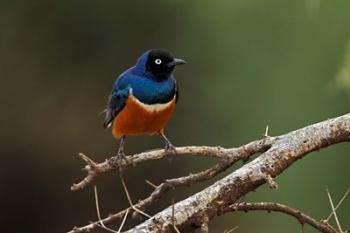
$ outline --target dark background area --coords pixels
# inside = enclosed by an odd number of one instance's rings
[[[71,184],[80,180],[85,174],[79,170],[84,165],[76,155],[82,151],[98,162],[115,154],[118,144],[109,131],[101,128],[103,118],[97,114],[103,109],[115,77],[125,69],[133,65],[140,54],[151,48],[167,48],[177,56],[186,60],[188,64],[177,69],[175,74],[180,86],[180,100],[166,131],[169,138],[176,145],[219,145],[225,147],[234,147],[261,137],[269,124],[271,135],[282,134],[304,126],[349,112],[350,75],[350,0],[323,1],[319,0],[282,1],[278,0],[192,1],[10,1],[0,0],[0,91],[1,122],[0,126],[1,164],[0,212],[1,232],[66,232],[74,226],[81,226],[96,218],[92,185],[79,192],[70,192]],[[277,179],[279,190],[271,190],[265,186],[246,196],[244,201],[276,201],[298,208],[317,219],[326,218],[331,211],[325,190],[327,186],[336,202],[350,186],[349,144],[339,144],[312,154],[291,167]],[[143,181],[147,178],[154,183],[204,169],[215,162],[209,159],[182,156],[170,162],[164,161],[150,162],[128,169],[125,175],[133,201],[146,197],[153,189]],[[211,232],[220,232],[238,225],[238,232],[299,232],[300,225],[296,220],[284,215],[262,212],[229,214],[217,218],[210,224]],[[102,216],[115,212],[128,205],[116,172],[99,177],[96,182],[99,192]],[[150,215],[171,204],[171,200],[179,201],[214,182],[210,181],[169,192],[164,199],[147,210]],[[135,153],[164,146],[158,137],[141,136],[126,140],[126,153]],[[350,229],[350,197],[337,212],[344,229]],[[234,171],[237,165],[216,178]],[[128,220],[128,228],[137,222]],[[307,226],[304,232],[316,232]]]

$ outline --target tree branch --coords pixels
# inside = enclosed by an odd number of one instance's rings
[[[346,115],[315,124],[289,133],[276,138],[271,148],[259,156],[259,157],[210,186],[180,202],[176,203],[177,210],[174,217],[176,219],[177,227],[181,232],[191,232],[196,229],[201,227],[204,215],[210,219],[218,215],[222,214],[224,209],[237,201],[237,200],[266,182],[266,176],[276,177],[299,159],[309,153],[336,143],[350,141],[350,113]],[[171,207],[169,207],[149,219],[126,232],[171,232],[170,224],[171,222]]]
[[[343,116],[312,125],[277,137],[266,137],[262,139],[237,148],[226,149],[219,147],[177,147],[177,155],[194,154],[200,156],[207,156],[219,158],[219,163],[204,171],[188,176],[168,180],[157,186],[150,196],[134,205],[137,209],[142,209],[158,200],[163,194],[172,188],[197,182],[211,178],[226,169],[239,160],[247,161],[249,157],[261,151],[262,153],[259,157],[205,189],[176,204],[176,213],[171,206],[141,224],[128,231],[129,232],[172,232],[176,222],[176,228],[181,232],[191,232],[205,225],[206,221],[225,212],[224,210],[246,194],[267,182],[273,187],[277,187],[277,183],[272,179],[281,173],[296,161],[308,153],[336,143],[350,140],[350,113]],[[103,163],[97,164],[90,159],[83,159],[88,165],[84,168],[88,173],[86,178],[79,183],[72,186],[72,190],[82,189],[96,178],[100,174],[118,169],[112,157]],[[167,156],[162,149],[138,154],[133,156],[129,156],[124,165],[128,166],[146,161],[165,158]],[[124,216],[127,211],[133,211],[129,208],[118,213],[101,220],[105,225]],[[70,232],[85,232],[95,228],[99,221],[80,228],[75,228]]]
[[[101,174],[107,173],[118,169],[118,164],[114,161],[116,161],[116,156],[112,157],[101,163],[96,163],[86,155],[80,153],[79,155],[81,159],[87,163],[87,164],[83,170],[87,171],[87,176],[83,180],[78,183],[71,186],[71,190],[74,191],[80,190],[92,182],[95,178]],[[221,159],[230,154],[232,150],[235,150],[235,148],[231,149],[226,149],[221,147],[197,146],[187,146],[185,147],[176,147],[176,152],[177,152],[174,156],[192,155],[208,157],[212,157]],[[124,168],[141,163],[148,161],[163,159],[167,157],[168,155],[163,149],[159,149],[138,154],[127,156],[125,161],[123,163]]]
[[[140,201],[133,206],[136,208],[142,210],[159,200],[165,193],[179,186],[188,186],[194,183],[210,179],[234,164],[236,162],[240,160],[247,161],[249,157],[259,152],[263,152],[270,148],[273,143],[276,139],[273,137],[264,137],[266,138],[249,143],[238,148],[225,149],[220,147],[209,147],[205,146],[201,147],[176,147],[177,155],[189,154],[190,152],[195,153],[200,156],[205,156],[216,157],[221,159],[219,163],[208,169],[197,173],[182,177],[167,180],[156,187],[150,196]],[[156,150],[135,155],[138,159],[132,160],[138,163],[159,158],[166,158],[166,155],[163,150]],[[101,220],[103,224],[108,224],[120,218],[125,215],[126,211],[130,211],[130,207]],[[107,168],[103,173],[104,173],[118,169],[118,167],[113,165],[107,165],[107,161],[98,165],[93,161],[94,166],[88,166],[89,171],[88,175],[93,171],[94,167]],[[86,232],[90,231],[98,226],[101,221],[97,221],[83,227],[77,228],[76,227],[68,233]],[[131,164],[132,156],[128,156],[127,160],[127,164]],[[92,176],[95,177],[102,173],[98,172]],[[113,160],[113,157],[108,160],[109,161]],[[87,179],[86,177],[82,182]],[[92,161],[90,158],[88,161]]]
[[[337,231],[331,226],[329,224],[318,221],[312,218],[296,209],[287,206],[282,204],[269,202],[249,203],[244,202],[240,203],[236,203],[230,206],[224,210],[224,212],[235,211],[243,211],[245,212],[255,210],[264,210],[270,212],[270,211],[281,212],[294,217],[295,218],[303,225],[303,224],[307,224],[324,233],[337,233]]]

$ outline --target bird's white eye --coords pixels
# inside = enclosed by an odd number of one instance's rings
[[[162,62],[162,60],[160,59],[156,59],[155,62],[155,64],[160,65]]]

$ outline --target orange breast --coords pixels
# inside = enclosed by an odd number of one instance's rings
[[[117,139],[125,135],[152,134],[162,132],[173,111],[175,107],[175,97],[169,102],[165,104],[160,104],[148,105],[144,104],[139,101],[130,93],[125,106],[122,111],[118,114],[113,123],[112,133]]]

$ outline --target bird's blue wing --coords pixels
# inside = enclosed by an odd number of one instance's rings
[[[175,96],[176,100],[175,98],[175,103],[177,103],[179,99],[179,87],[177,83],[175,85],[175,92],[176,98]]]
[[[114,119],[118,114],[124,107],[129,94],[130,87],[129,86],[123,87],[118,87],[118,85],[115,85],[110,95],[109,95],[106,109],[104,110],[105,114],[105,119],[103,125],[105,128],[110,126]]]

